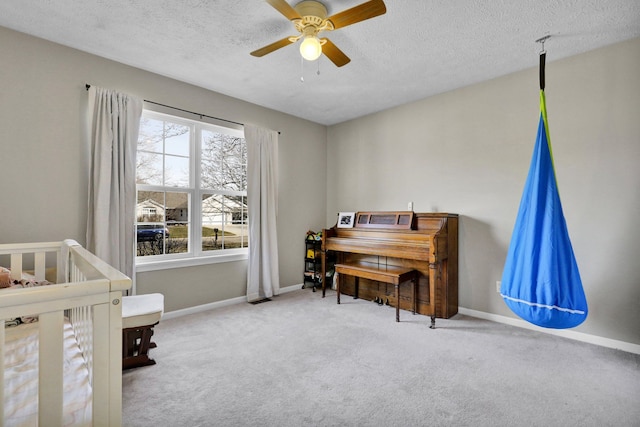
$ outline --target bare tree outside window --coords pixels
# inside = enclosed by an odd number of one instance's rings
[[[214,132],[202,131],[202,166],[201,181],[203,189],[222,189],[240,191],[246,190],[246,166],[247,162],[246,155],[246,144],[243,138]]]

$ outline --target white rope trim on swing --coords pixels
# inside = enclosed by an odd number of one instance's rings
[[[531,302],[515,298],[502,294],[500,295],[504,298],[515,302],[522,303],[532,306],[550,309],[554,309],[565,312],[568,312],[572,314],[585,314],[585,311],[566,308],[561,307],[553,305],[549,305]]]

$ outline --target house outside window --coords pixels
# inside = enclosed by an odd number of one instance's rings
[[[157,211],[157,208],[152,206],[151,207],[142,205],[139,206],[141,212],[137,213],[139,214],[137,215],[150,216],[156,215]]]
[[[137,174],[136,235],[137,265],[183,259],[208,259],[247,253],[248,241],[247,199],[246,189],[247,153],[243,131],[144,110],[141,120],[137,149]]]

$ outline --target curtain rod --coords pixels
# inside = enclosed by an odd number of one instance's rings
[[[144,99],[144,102],[176,110],[180,111],[199,116],[200,118],[204,117],[222,121],[229,123],[236,124],[244,127],[244,123],[242,123],[230,120],[212,116],[195,112],[180,108],[171,106],[164,104]],[[91,86],[90,84],[85,85],[87,91]],[[280,134],[280,131],[277,132]]]

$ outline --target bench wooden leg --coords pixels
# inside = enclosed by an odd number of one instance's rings
[[[354,281],[354,299],[358,299],[359,297],[359,277],[355,276]]]
[[[400,303],[399,288],[399,283],[396,283],[395,286],[396,307],[396,322],[398,322],[400,321],[399,310]]]
[[[415,279],[412,279],[412,297],[413,315],[417,314],[416,313],[416,305],[417,307],[416,298],[416,292],[418,279],[417,278],[413,278]]]
[[[144,366],[154,365],[156,362],[148,356],[148,351],[153,348],[156,348],[156,344],[150,340],[153,335],[153,328],[157,323],[153,325],[148,325],[137,327],[123,329],[123,370]]]

